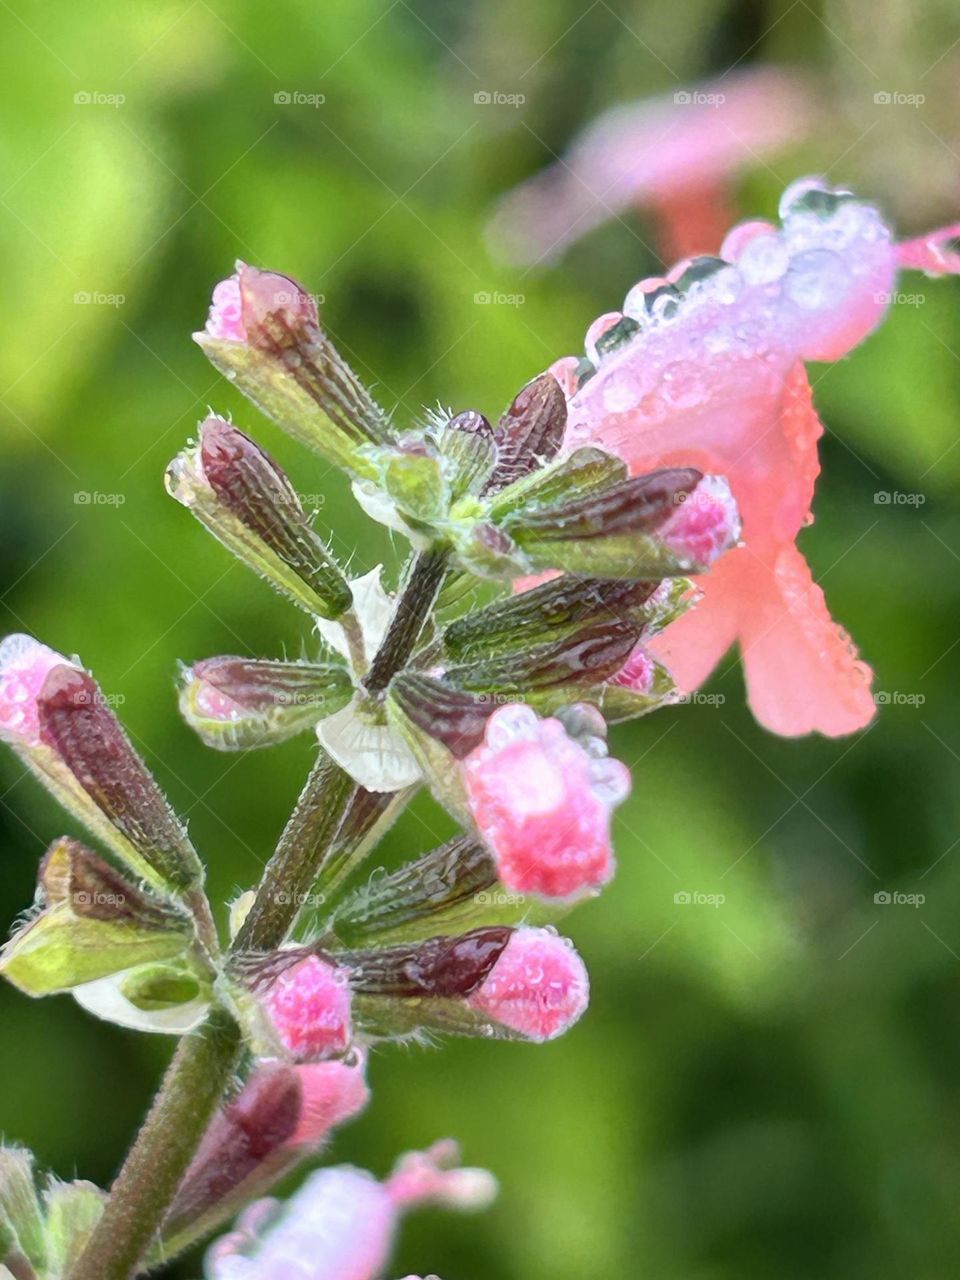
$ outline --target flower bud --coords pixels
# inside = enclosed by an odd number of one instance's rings
[[[463,774],[470,810],[477,828],[491,850],[505,885],[521,893],[532,893],[550,899],[567,899],[604,885],[613,875],[614,864],[610,838],[611,810],[629,794],[630,774],[620,762],[595,755],[601,744],[592,743],[593,755],[571,738],[558,719],[541,720],[525,705],[499,707],[487,722],[483,741],[463,761]]]
[[[587,1005],[588,983],[583,964],[570,943],[551,930],[527,927],[486,926],[456,937],[440,936],[412,944],[351,953],[344,957],[354,995],[354,1016],[359,1031],[368,1037],[403,1038],[425,1032],[540,1041],[558,1036],[578,1019]]]
[[[294,1066],[269,1061],[258,1066],[235,1100],[223,1107],[215,1116],[177,1192],[163,1225],[164,1249],[169,1255],[208,1232],[255,1196],[264,1194],[276,1181],[320,1149],[333,1129],[359,1113],[369,1101],[362,1058],[357,1064],[333,1062]]]
[[[387,1263],[401,1215],[422,1204],[436,1204],[463,1211],[484,1208],[496,1195],[496,1181],[485,1170],[456,1167],[458,1152],[455,1143],[442,1142],[422,1153],[411,1153],[400,1159],[391,1177],[381,1184],[366,1172],[347,1166],[322,1169],[312,1174],[279,1213],[276,1201],[257,1201],[242,1215],[233,1232],[215,1243],[206,1256],[206,1280],[232,1280],[242,1274],[245,1280],[366,1280],[381,1276]]]
[[[539,1043],[553,1039],[564,1033],[581,1017],[589,1002],[589,982],[586,968],[571,942],[548,929],[521,928],[514,931],[507,945],[486,977],[467,999],[472,1008],[527,1040]]]
[[[454,934],[482,924],[512,923],[528,913],[530,905],[521,895],[507,894],[499,884],[497,868],[486,846],[472,837],[460,835],[391,873],[373,877],[346,897],[330,922],[330,930],[346,945],[353,946],[407,941],[442,932]]]
[[[673,468],[620,480],[575,499],[545,506],[540,503],[522,508],[504,520],[503,527],[535,569],[558,568],[571,573],[627,579],[661,578],[689,572],[702,572],[740,537],[740,525],[735,504],[725,479],[705,476],[693,468]]]
[[[272,979],[263,997],[264,1008],[273,1030],[284,1050],[297,1061],[306,1062],[342,1054],[352,1039],[351,999],[347,972],[313,954],[290,964],[286,964]]]
[[[387,417],[343,359],[320,326],[314,301],[293,279],[238,263],[236,275],[216,286],[206,328],[193,336],[213,364],[281,428],[337,465],[360,474],[370,474],[363,446],[390,443]]]
[[[38,894],[42,909],[17,930],[0,952],[0,974],[26,994],[34,997],[65,991],[148,962],[160,962],[184,955],[193,937],[187,919],[174,913],[167,905],[155,902],[77,841],[64,838],[53,843],[41,864]]]
[[[536,378],[521,390],[499,421],[495,433],[497,456],[496,467],[488,485],[488,491],[497,491],[517,481],[553,459],[559,451],[563,440],[567,417],[566,399],[557,381],[549,372]]]
[[[347,669],[339,665],[242,659],[238,657],[216,657],[199,662],[182,670],[179,704],[182,715],[207,745],[219,750],[242,750],[276,744],[315,726],[319,720],[348,704],[354,690]]]
[[[308,612],[329,620],[340,616],[352,603],[351,589],[328,549],[310,524],[299,498],[282,469],[251,439],[225,420],[212,416],[201,424],[198,444],[180,453],[170,465],[166,475],[167,490],[196,516],[223,545],[274,587]]]
[[[78,664],[61,657],[26,635],[10,636],[0,644],[0,736],[5,737],[56,798],[111,847],[132,870],[159,890],[181,892],[197,885],[203,872],[184,830],[125,734],[96,683]]]

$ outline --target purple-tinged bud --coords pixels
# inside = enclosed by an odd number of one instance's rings
[[[487,486],[487,492],[495,492],[533,472],[557,455],[562,444],[567,418],[566,399],[559,384],[552,374],[546,373],[536,378],[524,387],[501,417],[495,432],[497,459],[495,470]]]
[[[319,720],[348,704],[354,690],[347,670],[341,665],[247,660],[240,657],[218,657],[200,661],[182,671],[179,704],[184,718],[207,745],[219,750],[239,750],[274,745],[315,726]]]
[[[185,831],[130,742],[94,680],[83,670],[69,666],[54,666],[45,679],[36,704],[41,744],[67,772],[101,819],[92,828],[111,841],[118,853],[141,875],[162,887],[189,888],[199,883],[203,872]],[[88,822],[91,810],[84,805],[83,817]]]
[[[537,501],[506,515],[504,529],[523,551],[532,569],[552,568],[599,577],[637,579],[672,577],[680,573],[705,571],[722,552],[735,544],[741,531],[736,507],[725,479],[705,476],[695,468],[671,468],[603,484],[581,495],[552,505]]]
[[[308,1062],[343,1054],[352,1039],[351,998],[347,971],[315,955],[308,956],[284,967],[271,982],[263,997],[264,1008],[273,1030],[284,1049],[295,1061]]]
[[[201,424],[198,443],[179,454],[168,467],[166,481],[168,492],[193,513],[223,545],[278,590],[308,612],[329,620],[338,617],[353,603],[349,585],[319,535],[313,529],[296,492],[282,469],[252,440],[224,419],[210,417]]]
[[[214,364],[269,417],[290,434],[338,465],[369,478],[375,471],[364,456],[364,446],[389,444],[391,437],[387,417],[337,351],[319,324],[315,302],[301,286],[287,277],[238,263],[236,274],[216,286],[206,328],[193,336]]]
[[[547,929],[521,928],[516,930],[487,976],[467,1000],[471,1007],[524,1038],[538,1043],[553,1039],[570,1029],[586,1010],[589,1000],[589,979],[583,962],[570,941]]]
[[[253,1197],[264,1194],[278,1180],[323,1146],[332,1130],[361,1112],[369,1100],[362,1058],[356,1063],[330,1062],[299,1066],[267,1061],[258,1066],[235,1100],[223,1107],[214,1118],[178,1190],[162,1229],[166,1253],[177,1251],[226,1220]]]
[[[565,901],[602,886],[613,876],[614,864],[610,835],[611,811],[630,793],[630,772],[618,761],[592,754],[570,736],[559,719],[540,720],[529,707],[520,704],[498,708],[487,722],[484,739],[464,760],[463,773],[470,810],[478,830],[492,852],[505,886],[519,892]]]
[[[409,1153],[399,1161],[392,1175],[382,1184],[362,1170],[345,1166],[322,1169],[312,1174],[294,1196],[282,1207],[274,1201],[257,1201],[239,1219],[235,1231],[219,1240],[206,1255],[206,1280],[345,1280],[373,1280],[383,1274],[402,1214],[428,1203],[468,1212],[486,1207],[497,1193],[496,1181],[484,1170],[458,1167],[457,1145],[448,1141],[436,1144],[425,1152]]]

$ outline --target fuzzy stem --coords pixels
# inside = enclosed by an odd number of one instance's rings
[[[148,1116],[114,1184],[103,1214],[69,1280],[128,1280],[152,1241],[222,1096],[239,1056],[241,1040],[238,1026],[226,1011],[215,1007],[201,1030],[182,1040]],[[350,776],[321,751],[261,880],[253,904],[234,942],[231,953],[274,950],[286,939],[322,864],[332,851],[348,809],[359,788]],[[365,683],[370,694],[379,695],[409,659],[439,594],[447,570],[448,550],[434,548],[415,556],[383,642],[373,661]]]
[[[240,1030],[225,1011],[215,1008],[200,1029],[182,1039],[142,1128],[114,1184],[104,1212],[70,1276],[70,1280],[128,1280],[158,1230],[168,1206],[213,1115],[239,1056]]]
[[[233,952],[270,951],[281,945],[294,924],[323,860],[337,835],[356,786],[350,776],[321,751],[259,885],[255,899],[234,942]]]
[[[389,626],[364,682],[369,693],[376,696],[384,691],[392,678],[408,661],[439,594],[447,571],[449,552],[447,548],[440,546],[418,553],[414,559],[398,600]]]

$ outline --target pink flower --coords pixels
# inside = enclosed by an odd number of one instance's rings
[[[366,1106],[370,1095],[365,1081],[362,1060],[359,1066],[337,1061],[304,1064],[294,1067],[300,1085],[301,1106],[295,1129],[288,1140],[290,1146],[316,1147],[323,1142],[331,1130],[357,1114]]]
[[[500,876],[509,889],[561,900],[602,885],[612,877],[614,866],[610,836],[611,810],[630,793],[630,772],[619,761],[591,757],[555,718],[540,720],[531,708],[521,704],[501,707],[487,719],[483,741],[463,760],[463,774],[471,813],[497,864]]]
[[[41,741],[38,707],[38,700],[47,676],[59,665],[76,669],[76,664],[27,635],[15,634],[7,637],[0,644],[0,736],[21,746],[38,747]]]
[[[311,955],[283,970],[270,986],[264,999],[265,1008],[281,1043],[294,1058],[303,1061],[318,1059],[342,1053],[349,1045],[351,1037],[351,1001],[346,972],[317,956]]]
[[[788,187],[781,202],[782,227],[753,220],[730,231],[719,258],[682,262],[664,279],[642,281],[629,292],[622,311],[602,318],[610,340],[597,344],[597,324],[590,328],[593,370],[583,375],[573,359],[558,362],[552,370],[569,396],[566,449],[593,442],[624,457],[634,474],[665,466],[690,466],[727,475],[742,516],[744,545],[723,555],[701,582],[703,602],[650,643],[650,651],[667,664],[684,692],[699,686],[733,642],[740,642],[751,707],[766,728],[790,736],[817,730],[832,737],[864,727],[874,713],[869,670],[831,614],[794,541],[811,518],[810,507],[819,466],[816,443],[822,433],[802,361],[839,359],[880,324],[892,295],[899,258],[941,270],[956,270],[960,261],[946,231],[898,249],[876,209],[813,178]]]
[[[453,1142],[440,1142],[426,1152],[408,1154],[399,1161],[392,1175],[383,1184],[362,1170],[346,1166],[320,1170],[311,1175],[282,1211],[276,1201],[258,1201],[241,1216],[236,1231],[217,1242],[206,1256],[207,1280],[373,1280],[382,1274],[392,1248],[400,1217],[411,1208],[430,1203],[464,1210],[484,1208],[496,1193],[496,1181],[484,1170],[454,1167],[458,1150]]]
[[[805,136],[816,108],[808,86],[798,77],[778,68],[760,67],[659,97],[616,106],[587,126],[560,161],[505,196],[490,229],[495,242],[509,260],[528,263],[551,259],[589,231],[631,207],[650,207],[656,216],[662,250],[666,257],[715,252],[731,219],[731,187],[738,173],[763,163],[766,156]]]
[[[272,317],[282,318],[284,324],[292,326],[304,323],[317,324],[317,309],[312,299],[297,282],[276,272],[263,271],[238,261],[234,275],[218,283],[214,288],[205,331],[207,337],[232,342],[258,344],[272,335],[264,332],[264,325]]]
[[[589,1000],[589,978],[583,962],[570,941],[547,929],[524,927],[516,930],[484,981],[468,998],[467,1003],[474,1009],[531,1041],[539,1043],[554,1039],[569,1030],[586,1010]]]
[[[641,694],[648,694],[653,686],[656,670],[655,664],[642,642],[634,647],[623,666],[612,678],[610,683],[625,687]]]

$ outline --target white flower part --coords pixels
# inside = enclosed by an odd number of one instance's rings
[[[193,1030],[201,1023],[209,1008],[209,1001],[199,998],[177,1006],[161,1010],[145,1011],[132,1004],[121,992],[120,987],[128,971],[124,971],[74,987],[71,993],[81,1006],[96,1017],[130,1029],[161,1034],[181,1035]]]
[[[392,792],[401,790],[420,781],[422,776],[419,766],[401,734],[390,726],[373,723],[359,712],[356,698],[348,706],[319,722],[316,732],[319,741],[334,761],[358,783],[373,792]]]
[[[430,538],[407,524],[400,515],[395,504],[378,486],[366,481],[353,481],[352,491],[360,508],[375,521],[396,532],[400,533],[417,549],[426,549],[430,544]]]
[[[353,610],[360,628],[363,641],[364,654],[368,663],[372,660],[386,632],[393,610],[393,599],[381,584],[382,565],[378,565],[363,577],[351,580],[349,584],[353,598]],[[335,651],[349,660],[351,655],[344,628],[339,622],[316,618],[317,631]]]

